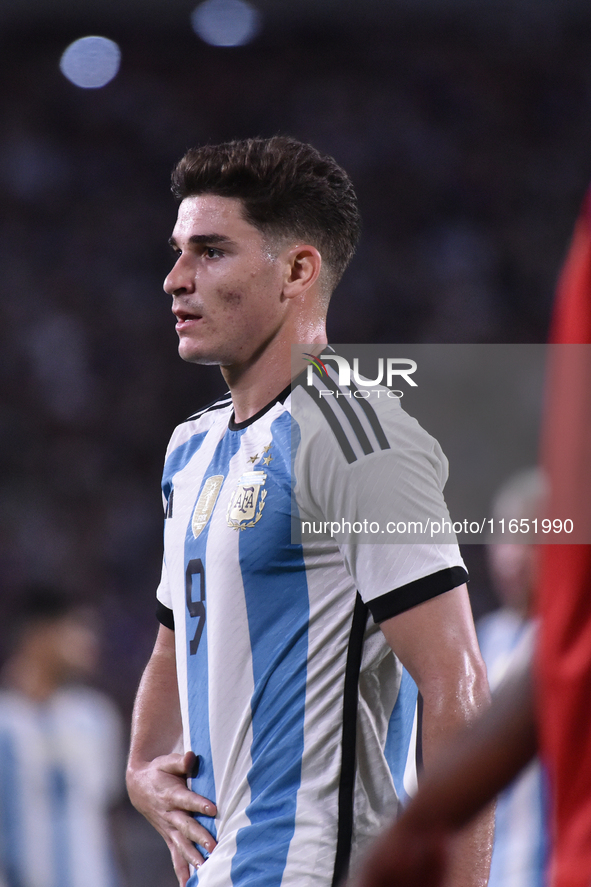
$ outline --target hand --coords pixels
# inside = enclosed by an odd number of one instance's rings
[[[407,827],[404,820],[400,820],[380,837],[372,846],[357,870],[356,876],[341,887],[440,887],[443,883],[446,867],[447,848],[444,837],[438,832],[420,832]]]
[[[134,806],[141,812],[163,837],[171,853],[175,873],[181,887],[185,887],[190,874],[189,863],[197,868],[205,860],[194,845],[198,844],[211,852],[217,844],[210,833],[194,819],[191,813],[198,813],[213,817],[217,812],[215,804],[187,788],[187,779],[192,773],[198,760],[193,752],[182,754],[172,754],[158,757],[144,764],[129,765],[127,773],[127,785],[130,798]]]

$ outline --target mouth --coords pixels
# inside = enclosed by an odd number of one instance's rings
[[[173,311],[177,319],[176,328],[177,331],[182,331],[187,329],[192,325],[202,320],[202,315],[198,313],[193,313],[180,309]]]

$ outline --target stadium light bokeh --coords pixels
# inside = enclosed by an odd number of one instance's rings
[[[63,53],[60,62],[60,69],[66,78],[80,88],[90,89],[103,87],[113,79],[119,71],[121,56],[121,52],[118,44],[107,38],[99,36],[88,36],[79,39],[70,44]]]
[[[260,31],[261,20],[259,11],[244,0],[206,0],[195,8],[191,16],[192,27],[198,36],[210,45],[227,47],[244,45],[251,41]]]

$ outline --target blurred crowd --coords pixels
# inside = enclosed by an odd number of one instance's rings
[[[583,30],[542,40],[502,41],[464,33],[459,25],[431,23],[353,27],[329,22],[267,30],[250,46],[225,50],[204,45],[189,30],[129,29],[106,34],[119,42],[123,58],[119,77],[101,90],[78,89],[57,68],[62,51],[79,33],[65,26],[15,30],[0,37],[0,361],[0,580],[6,612],[25,581],[54,581],[99,605],[105,626],[103,682],[126,714],[155,633],[154,600],[161,554],[160,472],[167,440],[174,425],[224,390],[217,369],[186,367],[177,356],[173,318],[161,286],[171,261],[167,243],[176,213],[168,179],[173,164],[191,144],[276,132],[291,134],[333,154],[349,172],[358,191],[364,222],[362,244],[328,314],[332,342],[536,342],[545,340],[554,285],[580,200],[591,176],[591,75],[590,34]],[[485,571],[475,564],[474,594]]]

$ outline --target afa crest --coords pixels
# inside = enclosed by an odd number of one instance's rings
[[[227,511],[227,523],[229,527],[240,530],[252,527],[260,520],[268,491],[263,489],[267,476],[266,472],[258,470],[244,473],[241,477],[231,497]]]

